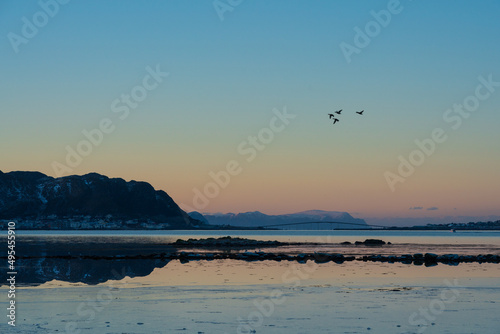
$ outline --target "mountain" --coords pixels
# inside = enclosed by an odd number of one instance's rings
[[[0,220],[14,220],[19,228],[54,228],[58,229],[101,228],[161,228],[188,228],[201,223],[191,218],[183,211],[177,205],[168,194],[161,190],[157,191],[149,183],[133,181],[127,182],[120,178],[111,178],[95,173],[79,176],[70,176],[58,178],[53,178],[38,172],[16,172],[4,173],[0,171]]]
[[[242,213],[229,213],[225,214],[219,213],[212,214],[207,212],[202,216],[212,225],[228,225],[242,227],[255,227],[284,224],[290,224],[311,222],[334,222],[336,223],[341,222],[345,224],[323,225],[325,229],[336,228],[362,228],[369,227],[364,220],[352,217],[349,213],[345,212],[314,210],[309,210],[296,213],[280,215],[267,215],[258,211]],[[274,226],[277,228],[282,228],[287,229],[291,228],[298,229],[317,229],[318,225],[313,225],[281,226]],[[188,214],[195,219],[199,213],[192,212]]]
[[[196,211],[194,211],[189,213],[189,216],[192,218],[202,222],[205,224],[209,224],[208,220],[200,213]]]

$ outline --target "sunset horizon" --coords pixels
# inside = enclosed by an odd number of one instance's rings
[[[0,248],[0,293],[4,307],[0,331],[7,334],[216,333],[232,334],[411,333],[497,334],[500,309],[500,42],[500,1],[326,0],[85,0],[0,0],[0,87],[2,115],[0,125]]]
[[[498,151],[500,115],[500,74],[497,70],[500,47],[494,42],[499,4],[489,3],[479,6],[460,1],[449,15],[450,5],[436,4],[430,13],[423,3],[407,1],[332,3],[326,1],[288,4],[242,4],[231,9],[209,3],[206,11],[195,4],[158,2],[142,7],[133,1],[121,3],[117,13],[113,4],[92,2],[86,5],[75,2],[59,5],[53,19],[37,2],[18,4],[4,3],[2,61],[4,104],[2,166],[3,171],[36,170],[53,177],[94,172],[110,176],[146,181],[170,194],[180,206],[208,212],[242,212],[258,210],[272,214],[313,209],[352,211],[364,217],[405,216],[499,216],[500,158]],[[227,173],[228,163],[233,170],[228,184],[214,181],[214,174]],[[195,203],[200,193],[208,199],[202,206]],[[93,12],[93,25],[87,23],[89,12]],[[37,26],[43,15],[51,19]]]

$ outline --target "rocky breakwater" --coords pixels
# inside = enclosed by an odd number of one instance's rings
[[[439,255],[432,253],[416,253],[414,254],[406,254],[398,256],[396,255],[385,256],[381,255],[365,255],[358,259],[359,261],[384,262],[393,263],[398,262],[408,264],[431,266],[435,266],[439,263],[450,265],[457,265],[461,263],[469,263],[473,262],[482,263],[500,263],[500,255],[489,254],[471,255],[445,254]]]
[[[198,253],[181,251],[181,252],[128,255],[103,256],[97,255],[74,255],[20,257],[20,259],[34,258],[71,259],[114,260],[143,260],[147,259],[166,260],[179,260],[184,263],[191,261],[226,259],[239,260],[250,262],[257,261],[295,261],[301,263],[305,263],[308,261],[313,261],[317,263],[325,263],[329,262],[342,263],[348,261],[399,263],[418,265],[433,266],[439,263],[450,265],[457,265],[461,263],[489,263],[500,264],[500,255],[489,254],[479,255],[464,255],[450,254],[438,255],[430,253],[423,254],[419,253],[414,254],[394,255],[387,256],[381,255],[367,255],[358,257],[336,253],[302,253],[295,255],[283,253],[265,252],[261,251],[253,252],[228,253],[226,252]]]
[[[259,251],[257,252],[227,253],[195,253],[183,252],[172,254],[165,254],[164,257],[170,260],[178,260],[182,263],[186,263],[190,261],[197,261],[204,260],[209,261],[223,259],[239,260],[248,262],[265,261],[275,261],[279,262],[284,261],[289,261],[301,263],[305,263],[308,261],[313,261],[317,263],[335,262],[340,264],[346,261],[355,261],[355,256],[345,256],[341,254],[315,253],[304,253],[293,255],[282,253],[274,253]]]

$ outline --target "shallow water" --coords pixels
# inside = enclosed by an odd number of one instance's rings
[[[136,242],[158,242],[171,243],[178,239],[202,238],[228,236],[249,238],[257,240],[275,240],[283,242],[334,243],[340,243],[346,241],[352,242],[369,238],[377,238],[396,243],[427,244],[484,244],[500,246],[500,231],[458,231],[454,233],[447,231],[408,231],[400,230],[396,231],[376,230],[330,230],[308,231],[285,231],[281,230],[269,231],[203,231],[177,230],[167,231],[163,230],[153,231],[24,231],[16,231],[22,236],[71,237],[87,237],[91,238],[108,237],[133,237]]]
[[[252,263],[224,260],[191,262],[186,264],[173,261],[163,268],[157,268],[149,276],[114,280],[94,286],[54,281],[35,287],[24,287],[18,298],[20,319],[14,333],[43,333],[66,332],[66,326],[80,333],[250,333],[319,333],[498,333],[497,317],[500,307],[500,266],[489,264],[462,264],[456,267],[440,266],[427,268],[400,264],[383,264],[358,262],[317,264],[310,262],[304,264],[266,261]]]
[[[498,333],[498,315],[500,311],[500,264],[461,263],[457,266],[439,265],[430,267],[391,263],[353,261],[337,264],[332,262],[319,264],[310,261],[306,263],[265,261],[249,262],[234,260],[192,261],[184,264],[176,260],[141,259],[135,260],[87,260],[38,258],[25,260],[24,265],[34,267],[26,281],[34,280],[39,283],[24,285],[19,275],[16,301],[18,308],[17,326],[12,328],[0,322],[0,332],[19,333],[200,333],[346,333]],[[422,252],[475,254],[488,252],[500,254],[499,232],[373,231],[306,231],[307,235],[297,235],[295,231],[242,231],[235,232],[165,231],[155,232],[119,231],[63,232],[51,233],[22,231],[16,240],[21,251],[29,252],[35,243],[43,246],[46,251],[54,250],[59,253],[74,247],[94,254],[120,252],[138,252],[163,250],[182,251],[166,245],[178,239],[232,235],[255,239],[318,243],[322,244],[295,245],[280,248],[280,252],[328,251],[346,254],[400,254]],[[382,239],[394,243],[384,247],[344,246],[339,242],[362,240],[368,238]],[[8,290],[3,286],[0,292],[4,299]],[[65,278],[46,281],[48,277]]]

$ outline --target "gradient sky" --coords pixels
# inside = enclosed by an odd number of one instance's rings
[[[184,209],[194,208],[202,212],[241,212],[258,210],[272,215],[312,209],[347,211],[358,217],[473,215],[500,215],[500,130],[500,86],[456,129],[442,118],[446,110],[475,94],[479,75],[500,82],[499,1],[400,1],[399,11],[348,63],[339,46],[343,42],[354,46],[355,27],[362,29],[375,18],[369,13],[387,9],[389,1],[245,1],[224,13],[221,21],[212,1],[73,1],[60,6],[57,13],[15,52],[11,41],[13,34],[23,36],[23,16],[30,22],[44,18],[38,1],[1,1],[0,10],[1,171],[36,170],[56,177],[52,162],[65,163],[67,145],[75,149],[84,138],[82,131],[97,128],[101,119],[110,118],[115,128],[71,173],[97,172],[113,177],[150,182],[156,189],[164,189]],[[417,147],[414,141],[429,138],[434,128],[442,128],[448,138],[402,183],[398,182],[392,192],[383,174],[387,171],[397,174],[400,155],[407,159]],[[157,64],[169,75],[123,120],[110,108],[113,101],[132,91]],[[237,150],[246,140],[271,124],[274,109],[285,109],[296,116],[251,162]],[[202,207],[193,205],[194,189],[202,190],[211,180],[209,172],[223,170],[231,160],[239,162],[242,171]],[[344,108],[339,122],[333,126],[326,113]],[[353,113],[365,108],[363,117]]]

